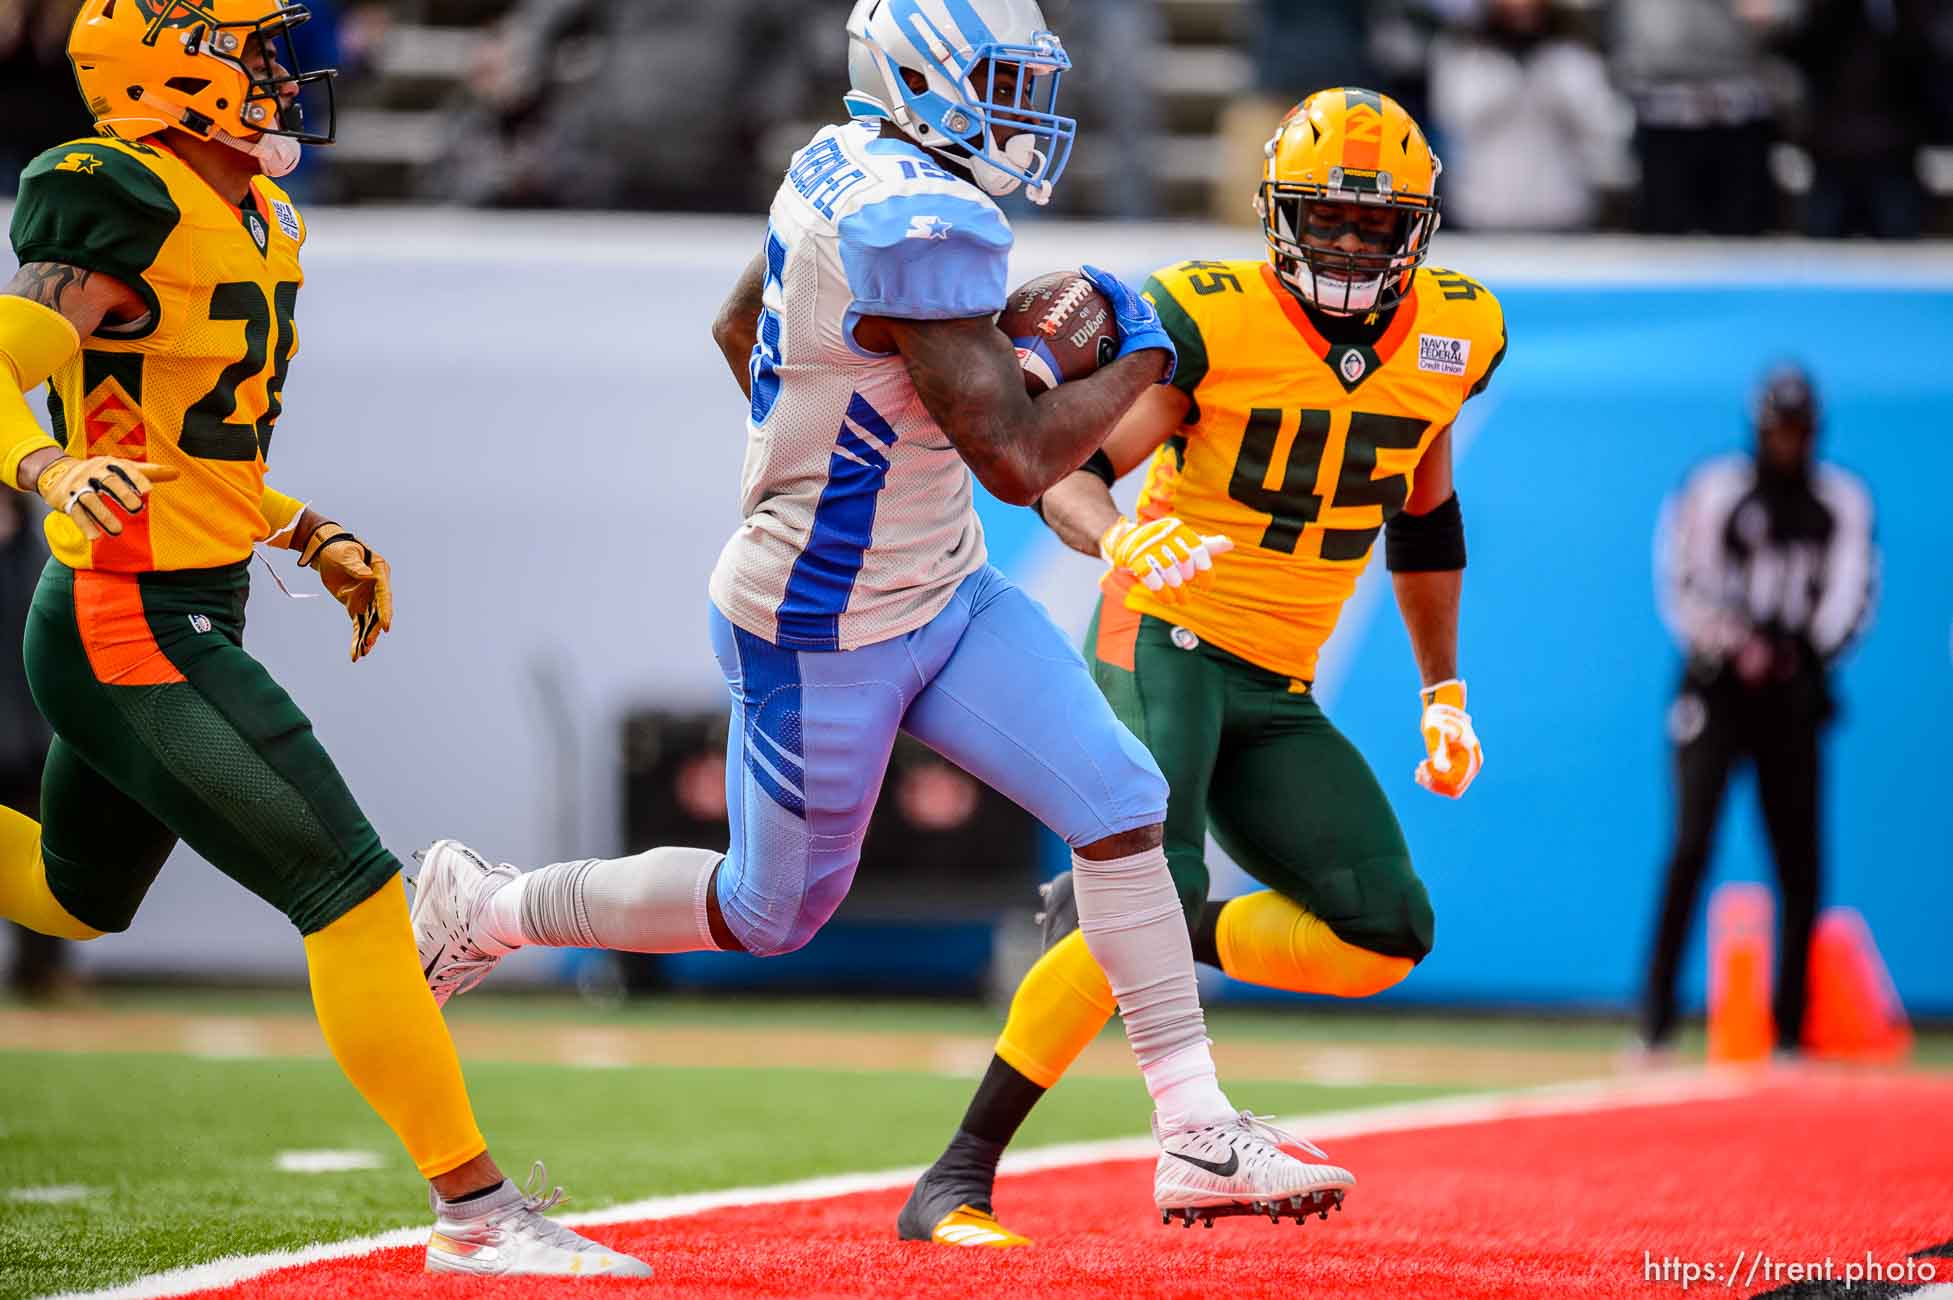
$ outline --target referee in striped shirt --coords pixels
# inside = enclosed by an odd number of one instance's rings
[[[1808,947],[1821,887],[1819,812],[1822,731],[1833,713],[1829,668],[1868,622],[1878,575],[1871,500],[1857,478],[1815,458],[1820,406],[1808,373],[1788,365],[1766,375],[1756,402],[1754,454],[1721,456],[1698,467],[1664,507],[1657,537],[1657,570],[1663,615],[1686,655],[1686,669],[1668,718],[1677,778],[1677,818],[1643,1009],[1641,1037],[1648,1050],[1667,1048],[1675,1032],[1675,977],[1708,863],[1710,847],[1730,772],[1745,757],[1755,764],[1763,813],[1783,897],[1775,1015],[1780,1050],[1796,1050],[1804,1017]]]

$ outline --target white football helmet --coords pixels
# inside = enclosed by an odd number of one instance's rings
[[[1060,75],[1072,65],[1058,37],[1047,29],[1037,0],[858,0],[849,21],[851,90],[845,103],[856,120],[888,120],[920,145],[970,169],[975,181],[987,193],[1000,198],[1022,187],[1033,202],[1044,204],[1067,164],[1076,133],[1076,121],[1055,113]],[[920,74],[927,88],[915,92],[902,78],[903,69]]]

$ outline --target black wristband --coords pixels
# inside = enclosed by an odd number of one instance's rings
[[[1109,489],[1115,485],[1118,477],[1113,464],[1108,454],[1101,448],[1096,450],[1076,472],[1085,472],[1090,473],[1101,479]]]
[[[1082,472],[1089,473],[1100,479],[1109,489],[1115,485],[1117,478],[1116,470],[1109,456],[1100,447],[1073,473]],[[1041,519],[1045,519],[1042,496],[1029,506]]]
[[[1418,515],[1400,512],[1389,521],[1386,530],[1386,565],[1390,572],[1436,572],[1460,570],[1466,567],[1467,555],[1461,508],[1455,491],[1447,500],[1426,514]]]

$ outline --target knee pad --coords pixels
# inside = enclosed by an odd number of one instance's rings
[[[1426,888],[1415,873],[1407,857],[1383,863],[1366,863],[1359,875],[1362,882],[1360,904],[1356,912],[1324,918],[1337,937],[1350,945],[1390,957],[1406,958],[1415,964],[1427,957],[1433,946],[1435,918]]]

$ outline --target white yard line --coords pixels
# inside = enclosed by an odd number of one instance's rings
[[[1688,1070],[1318,1113],[1301,1117],[1286,1125],[1312,1139],[1320,1140],[1690,1102],[1735,1097],[1755,1088],[1757,1076]],[[65,1294],[55,1300],[155,1300],[235,1284],[279,1269],[368,1254],[385,1249],[423,1244],[428,1228],[419,1226],[296,1250],[227,1258],[176,1269],[103,1290]],[[574,1227],[674,1218],[724,1208],[826,1199],[909,1186],[922,1171],[921,1166],[807,1179],[789,1183],[649,1198],[587,1213],[559,1216]],[[999,1172],[1012,1175],[1151,1156],[1158,1150],[1151,1137],[1057,1145],[1005,1156]]]

